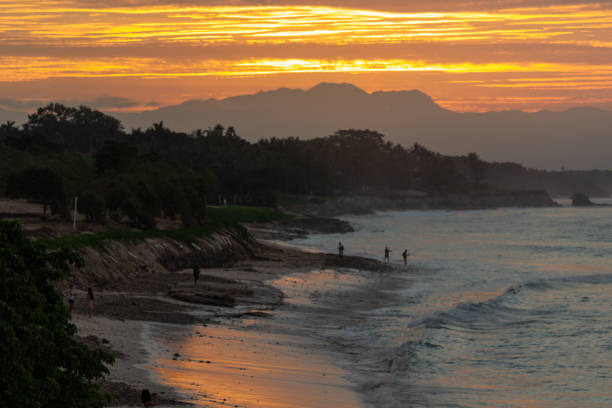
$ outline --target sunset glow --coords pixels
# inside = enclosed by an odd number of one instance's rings
[[[269,5],[263,6],[217,6],[132,3],[131,7],[117,7],[113,3],[49,1],[0,1],[0,87],[5,96],[23,101],[43,97],[26,91],[17,84],[63,78],[104,80],[107,94],[140,100],[155,99],[164,105],[189,98],[222,97],[283,86],[308,88],[321,80],[353,83],[369,91],[381,89],[420,89],[445,106],[460,110],[478,110],[520,108],[530,110],[592,104],[607,108],[612,107],[612,9],[600,4],[570,4],[525,8],[502,8],[495,10],[465,10],[403,11],[378,5],[379,10],[367,10],[362,7]],[[134,82],[147,81],[147,95],[130,94],[114,80],[118,78],[131,78]],[[160,95],[161,82],[170,78],[183,80],[176,95]],[[93,98],[68,82],[62,98]]]

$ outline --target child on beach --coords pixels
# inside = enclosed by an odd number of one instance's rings
[[[407,264],[407,258],[409,254],[408,253],[406,248],[402,253],[403,260],[404,262],[404,266],[408,265]]]
[[[342,258],[343,256],[344,247],[340,241],[338,244],[338,249],[339,257]]]
[[[389,253],[392,251],[386,246],[385,245],[384,255],[384,259],[385,263],[389,263]]]
[[[92,316],[94,304],[94,297],[93,292],[91,288],[88,288],[87,298],[87,302],[86,306],[89,318],[93,317]]]
[[[157,405],[155,401],[154,402],[154,398],[156,395],[154,392],[152,395],[148,389],[143,389],[141,393],[141,403],[142,401],[144,407],[148,407],[152,406]]]

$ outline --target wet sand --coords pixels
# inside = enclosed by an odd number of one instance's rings
[[[198,287],[194,288],[190,270],[156,278],[172,289],[163,293],[155,283],[149,283],[149,288],[135,288],[123,293],[100,291],[93,319],[75,312],[74,321],[82,337],[94,335],[118,353],[117,363],[111,368],[110,389],[120,406],[139,406],[139,389],[146,388],[159,393],[161,406],[171,406],[182,403],[208,407],[232,406],[239,407],[359,407],[364,406],[355,384],[348,381],[348,372],[337,365],[344,351],[342,345],[334,341],[345,326],[362,318],[359,312],[377,307],[386,301],[380,277],[385,274],[384,284],[394,288],[392,268],[368,259],[307,252],[276,245],[264,245],[254,259],[238,263],[226,268],[202,269]],[[188,302],[180,299],[194,300],[201,287],[220,282],[234,295],[237,304],[233,307]],[[179,289],[186,297],[177,298],[171,295]]]

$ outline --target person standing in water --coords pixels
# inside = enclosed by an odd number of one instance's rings
[[[91,288],[88,288],[87,298],[87,302],[86,306],[89,318],[93,317],[92,316],[94,304],[94,297],[93,292]]]
[[[194,288],[196,285],[200,275],[200,271],[198,266],[196,264],[193,268]]]
[[[403,260],[404,262],[404,266],[408,265],[407,264],[407,258],[409,254],[408,253],[406,248],[402,253]]]
[[[393,252],[386,246],[385,245],[384,255],[384,259],[385,263],[389,263],[389,256],[390,252]]]
[[[340,241],[338,244],[338,253],[340,258],[344,257],[343,256],[344,247]]]

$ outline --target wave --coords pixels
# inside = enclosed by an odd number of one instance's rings
[[[590,284],[594,285],[605,284],[612,284],[612,274],[595,274],[589,275],[558,277],[529,281],[510,286],[499,296],[480,302],[463,302],[448,310],[437,311],[429,315],[409,323],[408,328],[424,327],[431,329],[446,329],[493,330],[502,329],[508,326],[519,324],[529,324],[542,319],[543,315],[555,313],[559,311],[553,307],[551,308],[527,309],[519,307],[521,303],[518,299],[518,295],[526,291],[539,292],[560,289],[568,286]]]
[[[426,316],[410,321],[407,314],[393,308],[380,310],[372,317],[388,319],[397,316],[407,325],[404,340],[392,346],[370,342],[370,330],[362,330],[354,333],[360,339],[352,339],[361,346],[360,352],[355,353],[352,369],[356,375],[353,379],[362,386],[362,390],[373,406],[399,407],[408,400],[412,406],[433,406],[427,402],[427,392],[419,392],[403,395],[402,391],[421,383],[417,379],[430,375],[444,374],[446,360],[451,356],[456,356],[461,347],[455,348],[454,342],[474,338],[478,339],[487,338],[489,333],[495,333],[492,338],[501,338],[507,335],[506,330],[513,334],[514,328],[527,329],[532,324],[536,332],[549,322],[553,322],[565,310],[563,304],[534,303],[533,299],[546,299],[544,292],[568,289],[575,285],[612,284],[612,273],[536,279],[511,285],[497,295],[481,302],[462,302],[447,310],[438,310]],[[577,300],[583,302],[591,301],[588,297],[582,297]],[[418,397],[424,401],[411,400]],[[504,354],[505,350],[494,351]]]

